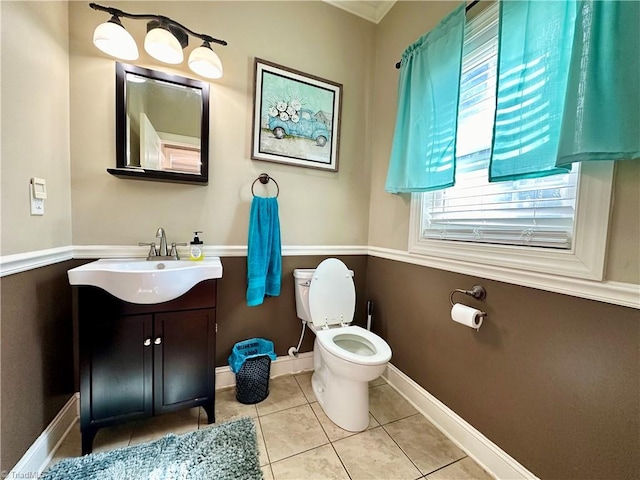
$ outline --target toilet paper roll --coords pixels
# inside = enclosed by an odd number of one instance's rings
[[[461,324],[472,328],[479,329],[482,324],[484,315],[481,311],[462,304],[457,303],[452,307],[451,314],[452,320]]]

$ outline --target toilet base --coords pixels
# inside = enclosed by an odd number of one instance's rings
[[[364,381],[356,380],[337,375],[331,372],[326,361],[323,361],[322,355],[332,355],[323,350],[316,339],[314,346],[314,371],[311,381],[313,390],[318,402],[329,419],[338,426],[348,431],[357,432],[367,430],[369,423],[369,377]],[[376,377],[383,372],[385,366],[381,365],[372,369]],[[339,365],[333,365],[340,371]],[[344,364],[342,369],[344,374]]]
[[[369,424],[369,387],[368,382],[361,382],[329,376],[327,383],[322,380],[328,376],[321,371],[313,373],[312,380],[312,386],[318,402],[329,419],[342,429],[354,432],[360,432],[366,430]]]

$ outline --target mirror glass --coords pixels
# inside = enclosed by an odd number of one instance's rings
[[[108,169],[109,173],[123,177],[143,179],[207,184],[208,180],[208,121],[209,85],[205,82],[125,64],[116,63],[116,134],[117,162],[116,169]]]

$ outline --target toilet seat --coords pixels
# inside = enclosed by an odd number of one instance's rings
[[[346,265],[336,258],[328,258],[319,264],[314,273],[309,286],[309,311],[312,322],[318,329],[327,328],[332,325],[346,325],[351,323],[355,310],[355,288],[352,277],[352,273],[347,269]]]
[[[359,326],[347,326],[320,330],[316,330],[316,337],[321,346],[330,353],[340,358],[349,362],[361,365],[376,365],[385,364],[390,360],[392,353],[388,344],[381,338],[377,335]]]
[[[319,264],[313,273],[309,286],[308,301],[311,322],[309,326],[315,332],[317,341],[322,348],[334,356],[347,362],[363,366],[372,366],[385,364],[391,359],[391,350],[388,344],[381,338],[375,334],[359,326],[350,326],[355,312],[355,286],[352,278],[353,274],[340,259],[328,258]]]

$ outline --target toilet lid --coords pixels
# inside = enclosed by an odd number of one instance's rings
[[[345,323],[351,323],[355,309],[355,289],[351,273],[343,262],[334,258],[329,258],[320,263],[314,273],[309,288],[309,308],[312,321],[315,326],[320,328],[326,325]]]

